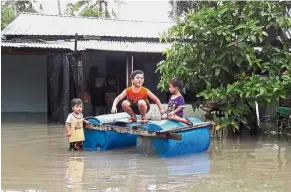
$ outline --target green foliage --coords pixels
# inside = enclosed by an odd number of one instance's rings
[[[5,8],[3,9],[2,7],[1,14],[1,30],[2,30],[7,27],[9,23],[10,23],[14,20],[16,16],[14,11],[13,8],[11,8],[7,7],[9,8]]]
[[[79,15],[81,16],[88,17],[101,17],[102,15],[102,13],[96,8],[92,7],[88,7],[81,11]]]
[[[79,11],[80,8],[88,3],[88,1],[79,1],[74,4],[72,3],[68,3],[66,7],[65,13],[70,16],[74,16],[75,12]]]
[[[42,10],[42,5],[38,3],[34,0],[19,1],[3,0],[5,1],[1,1],[1,30],[2,30],[7,27],[9,23],[10,23],[22,12],[26,12],[35,13]]]
[[[169,79],[173,77],[180,77],[186,84],[186,88],[199,93],[198,96],[202,96],[207,100],[225,103],[226,116],[224,122],[218,122],[222,119],[217,119],[218,123],[222,125],[229,124],[236,127],[230,117],[235,117],[241,119],[250,112],[239,107],[241,106],[245,108],[246,104],[250,110],[250,103],[255,101],[266,102],[276,101],[279,97],[284,98],[290,92],[291,79],[290,74],[281,74],[285,69],[290,71],[291,65],[291,55],[289,51],[290,40],[286,39],[282,31],[291,28],[291,18],[284,16],[286,5],[279,2],[253,1],[240,2],[236,1],[228,1],[226,2],[219,2],[215,8],[203,8],[198,11],[194,10],[190,11],[183,20],[178,20],[176,25],[171,28],[168,33],[161,37],[161,41],[170,41],[174,43],[171,48],[165,50],[166,60],[159,63],[157,71],[162,75],[158,87],[163,90],[166,90]],[[272,31],[275,31],[275,38],[271,37]],[[257,51],[256,47],[260,47],[261,51]]]
[[[176,0],[177,6],[177,15],[179,16],[183,16],[189,12],[191,10],[198,11],[203,8],[209,7],[211,8],[215,8],[217,5],[217,1],[202,1],[184,0],[180,0],[178,1]],[[170,0],[169,2],[171,6],[172,9],[170,10],[169,15],[172,19],[174,11],[174,0]]]
[[[104,17],[109,18],[113,16],[114,18],[116,15],[114,11],[115,10],[111,10],[111,15],[108,9],[108,1],[100,0],[88,0],[86,1],[79,1],[74,4],[71,3],[67,4],[67,7],[65,13],[68,15],[72,16],[77,15],[87,17]],[[122,3],[121,1],[115,1],[111,3],[123,4]]]

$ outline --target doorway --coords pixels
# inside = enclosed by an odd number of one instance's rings
[[[106,108],[106,112],[109,113],[111,109],[113,101],[114,101],[115,97],[119,95],[126,87],[126,57],[107,57],[106,62],[106,78],[107,86],[105,96]],[[118,111],[121,111],[121,107],[120,103],[117,107]]]

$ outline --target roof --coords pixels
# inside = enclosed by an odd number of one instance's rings
[[[147,42],[139,42],[119,41],[104,41],[91,40],[87,41],[79,41],[78,43],[81,48],[86,49],[100,50],[109,51],[113,51],[132,52],[139,52],[158,53],[162,53],[163,51],[171,46],[171,44],[167,43]]]
[[[49,15],[30,13],[22,13],[2,31],[2,35],[8,36],[9,35],[26,35],[35,36],[39,35],[44,36],[74,36],[76,32],[81,36],[93,36],[116,37],[126,37],[149,38],[159,38],[159,34],[168,29],[173,25],[173,23],[167,22],[158,22],[140,21],[118,20],[106,19],[102,18],[82,17],[61,16],[55,15]]]
[[[35,48],[52,49],[65,49],[74,50],[74,43],[70,42],[59,41],[47,42],[22,42],[6,41],[2,41],[1,43],[1,47],[21,48]]]
[[[140,52],[157,53],[161,53],[166,49],[171,46],[171,44],[165,43],[142,42],[138,42],[116,41],[106,41],[94,40],[91,40],[87,41],[78,41],[77,46],[78,51],[87,49],[96,50],[110,51],[129,52]],[[40,42],[18,42],[6,41],[2,41],[1,43],[1,47],[28,48],[44,48],[63,49],[67,49],[74,50],[74,41],[62,41]]]

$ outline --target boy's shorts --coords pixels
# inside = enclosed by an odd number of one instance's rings
[[[83,150],[83,141],[79,141],[75,142],[71,142],[69,147],[69,151],[74,150],[74,151]]]
[[[135,114],[140,115],[140,112],[138,108],[138,102],[134,103],[130,101],[129,100],[130,106]],[[148,113],[150,109],[150,105],[149,102],[143,99],[140,100],[144,100],[146,102],[147,106],[147,112],[145,113]]]

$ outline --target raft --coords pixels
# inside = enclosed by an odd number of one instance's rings
[[[142,153],[146,155],[153,155],[161,157],[169,157],[185,155],[189,154],[202,152],[207,150],[210,144],[210,140],[209,127],[207,126],[179,131],[176,133],[182,136],[182,139],[180,140],[167,139],[150,137],[138,136],[137,143],[136,145],[138,152]],[[185,124],[179,122],[175,122],[170,120],[164,120],[160,121],[150,122],[142,128],[148,131],[152,131],[167,132],[173,130],[173,128],[177,129],[185,127]],[[194,125],[202,122],[200,119],[196,118],[188,118]]]
[[[103,151],[111,149],[136,146],[138,152],[147,155],[152,155],[160,157],[171,157],[203,152],[208,149],[210,142],[209,128],[214,123],[210,122],[204,122],[197,118],[188,118],[193,123],[192,127],[182,123],[169,120],[151,121],[146,124],[142,124],[138,122],[134,123],[128,123],[129,116],[125,113],[120,113],[118,114],[112,114],[85,118],[92,124],[85,126],[84,131],[85,135],[84,148],[88,150],[99,150]]]
[[[84,132],[85,138],[84,145],[84,149],[92,151],[94,150],[98,150],[103,151],[111,149],[127,147],[134,146],[136,143],[137,136],[127,133],[121,133],[113,131],[107,131],[95,129],[88,128],[87,129],[85,125]],[[102,115],[94,117],[90,117],[84,118],[87,120],[95,127],[99,127],[105,124],[112,123],[116,121],[124,119],[129,118],[129,115],[126,113],[119,113],[115,114]]]

